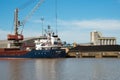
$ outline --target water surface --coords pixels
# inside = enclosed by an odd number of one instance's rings
[[[114,58],[99,59],[91,58],[93,59],[85,58],[64,58],[60,59],[0,59],[0,80],[120,80],[120,59]]]

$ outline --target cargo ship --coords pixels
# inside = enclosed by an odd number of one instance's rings
[[[62,49],[63,43],[62,45],[61,39],[57,36],[59,35],[55,35],[50,28],[50,26],[48,26],[48,30],[47,30],[45,35],[44,33],[44,36],[39,37],[41,38],[36,38],[34,41],[35,47],[34,45],[34,49],[32,49],[29,47],[23,48],[24,44],[19,41],[18,41],[18,39],[21,40],[22,40],[23,36],[21,39],[17,38],[16,38],[16,34],[15,36],[11,35],[8,35],[8,40],[14,40],[14,42],[13,43],[9,43],[9,47],[11,48],[0,48],[0,58],[62,58],[66,57],[66,54],[65,49]],[[16,40],[16,39],[17,39],[17,42]]]
[[[34,41],[35,45],[35,49],[32,49],[32,50],[29,48],[23,49],[20,47],[18,48],[0,48],[0,57],[3,58],[62,58],[66,57],[66,53],[64,49],[62,49],[62,44],[60,38],[58,38],[58,36],[53,34],[52,32],[52,36],[49,32],[48,34],[44,36],[39,38]],[[16,43],[14,44],[16,45]],[[18,44],[17,46],[18,47]]]
[[[49,25],[48,28],[49,29],[45,30],[45,34],[43,35],[41,36],[43,37],[37,38],[34,40],[34,49],[27,48],[23,48],[23,44],[22,41],[24,38],[25,37],[21,34],[19,34],[18,30],[19,28],[24,22],[21,23],[18,19],[18,11],[19,13],[18,7],[15,11],[14,18],[14,34],[8,34],[7,39],[7,40],[11,42],[9,43],[7,48],[0,48],[0,58],[62,58],[66,57],[66,54],[65,49],[62,49],[62,45],[63,47],[61,40],[58,36],[59,35],[55,35],[55,34],[51,29]],[[39,3],[39,6],[41,2],[39,2],[35,8],[33,9],[36,9],[38,6]],[[33,10],[32,9],[32,13],[29,16],[34,13],[33,12],[34,11],[36,10]]]

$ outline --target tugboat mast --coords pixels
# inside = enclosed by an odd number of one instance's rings
[[[55,11],[56,23],[56,35],[58,35],[58,30],[57,29],[58,25],[57,22],[58,24],[57,18],[58,20],[57,8],[57,0],[55,0]]]
[[[43,30],[44,25],[43,27],[44,18],[42,16],[41,20],[42,24],[42,37],[44,34],[43,32],[44,28]]]

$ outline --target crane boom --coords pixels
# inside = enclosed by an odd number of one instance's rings
[[[31,11],[23,20],[21,23],[22,26],[23,24],[23,27],[28,20],[39,7],[43,2],[45,0],[40,0],[37,4]]]

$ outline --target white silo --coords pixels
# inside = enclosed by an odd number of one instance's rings
[[[101,33],[97,31],[94,31],[90,33],[91,39],[91,43],[92,41],[93,45],[98,45],[99,43],[99,42],[98,38],[102,37],[102,34]]]

